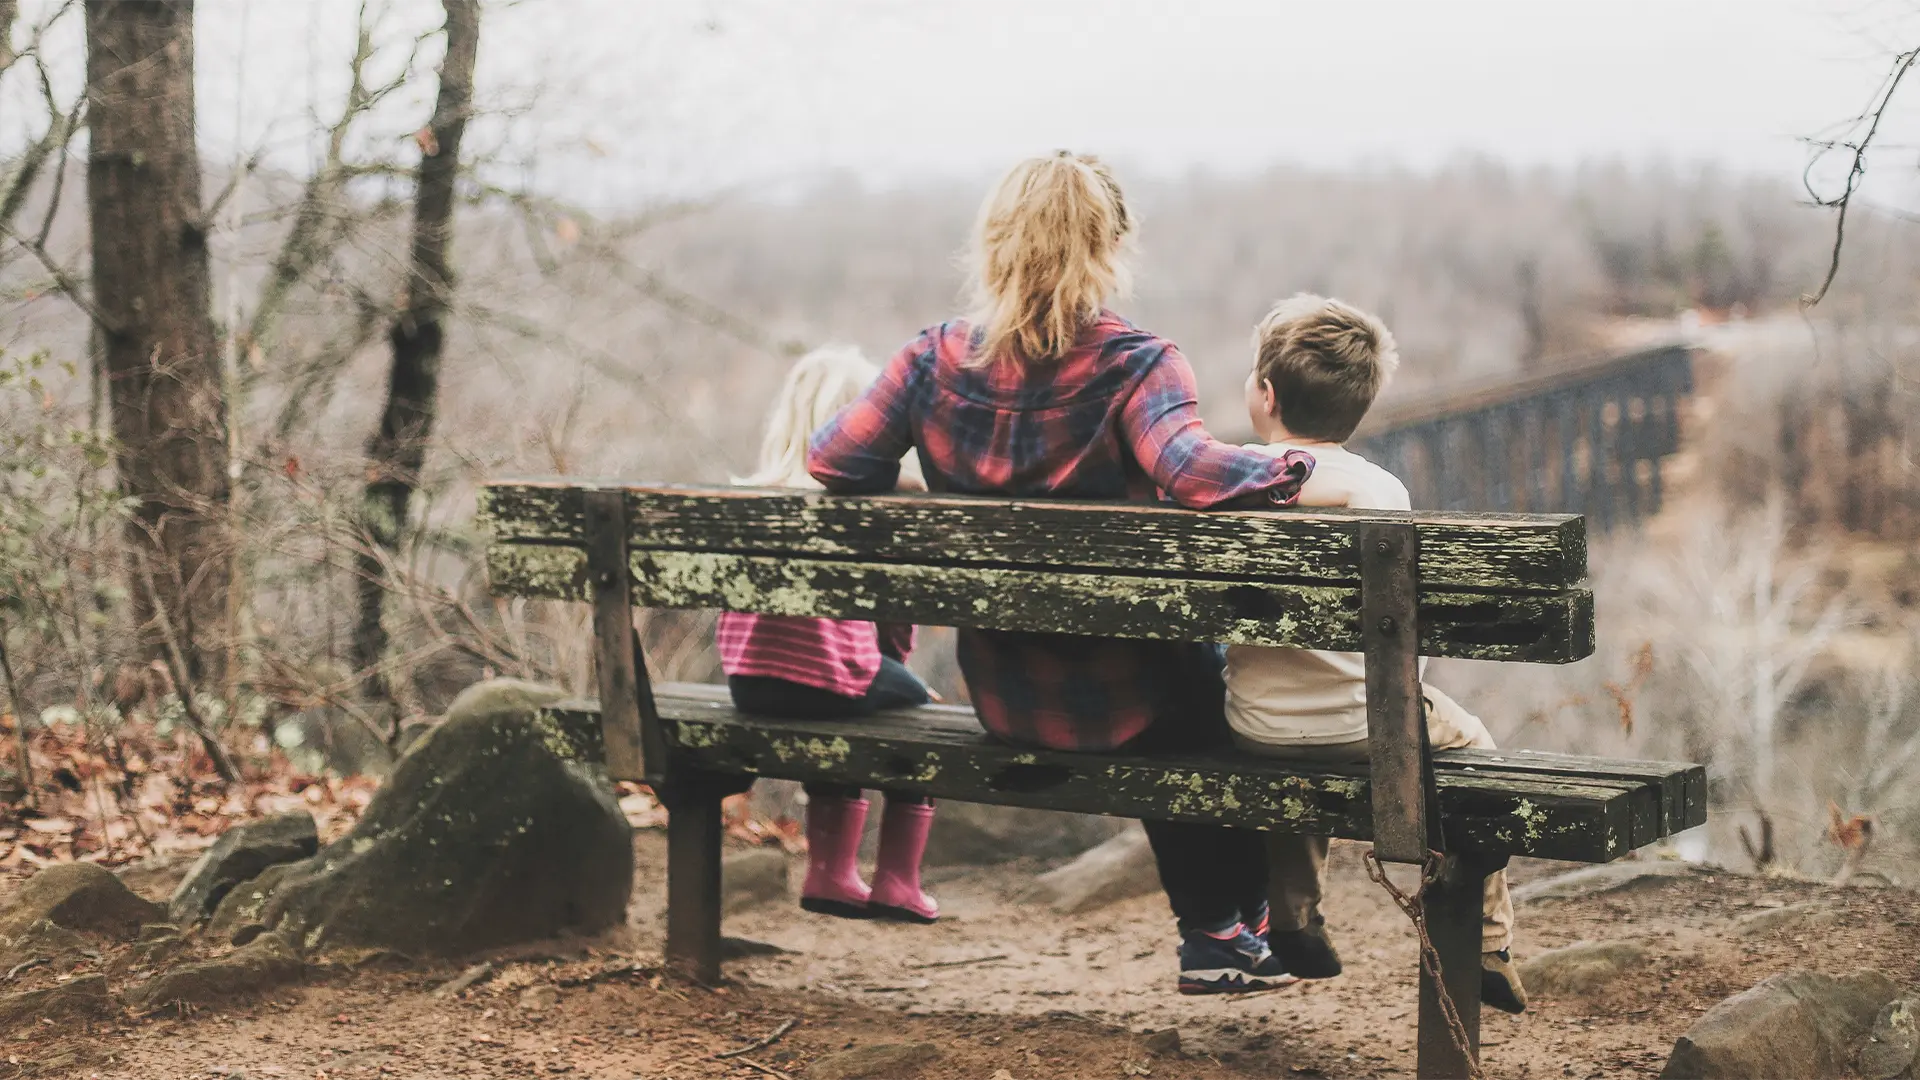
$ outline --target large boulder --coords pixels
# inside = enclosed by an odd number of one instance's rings
[[[785,901],[789,895],[790,866],[788,858],[781,848],[762,846],[729,853],[724,857],[722,867],[722,906],[724,914],[732,914],[769,903]]]
[[[1920,1054],[1920,997],[1906,997],[1894,1001],[1885,1006],[1876,1018],[1868,1038],[1858,1051],[1857,1068],[1860,1074],[1870,1080],[1893,1080],[1914,1075],[1914,1066]]]
[[[208,918],[232,887],[255,878],[270,866],[298,861],[316,854],[319,844],[316,824],[310,814],[299,810],[237,825],[224,832],[193,866],[171,896],[167,910],[173,922],[188,926]]]
[[[213,928],[243,941],[263,928],[281,931],[306,951],[390,951],[417,956],[446,956],[573,932],[597,932],[623,922],[633,879],[631,832],[602,769],[589,762],[596,732],[571,730],[546,707],[563,697],[558,689],[515,680],[498,680],[474,685],[456,699],[444,720],[402,757],[353,830],[309,859],[277,866],[230,892],[214,915]]]
[[[939,802],[924,857],[928,865],[975,865],[999,863],[1023,857],[1050,859],[1075,856],[1113,837],[1128,825],[1125,819],[1022,808],[948,801]],[[870,819],[876,823],[880,817],[877,806]]]
[[[1856,1050],[1867,1038],[1881,1010],[1899,994],[1895,983],[1879,972],[1867,971],[1839,977],[1803,971],[1778,974],[1710,1008],[1677,1042],[1661,1074],[1662,1080],[1814,1080],[1845,1076]]]
[[[1582,942],[1549,950],[1532,957],[1519,966],[1524,985],[1534,994],[1546,997],[1578,997],[1594,994],[1626,973],[1645,966],[1649,958],[1648,950],[1640,943],[1629,941]]]
[[[1036,878],[1024,899],[1044,904],[1059,914],[1076,914],[1156,891],[1160,886],[1156,864],[1144,830],[1131,827],[1085,852],[1069,862]]]
[[[1518,904],[1549,900],[1571,900],[1644,887],[1694,875],[1701,872],[1695,865],[1679,861],[1631,859],[1588,867],[1518,886],[1512,890],[1512,899]]]
[[[136,895],[109,870],[90,863],[65,863],[46,868],[27,881],[0,913],[0,941],[12,941],[42,919],[65,930],[107,935],[119,939],[132,939],[143,924],[164,921],[165,909]]]

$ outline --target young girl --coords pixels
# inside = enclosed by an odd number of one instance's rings
[[[794,719],[853,718],[883,710],[927,704],[929,689],[903,663],[913,644],[913,628],[868,622],[728,612],[719,617],[718,643],[733,702],[743,712]],[[850,918],[878,917],[918,923],[935,922],[939,906],[920,889],[919,869],[934,811],[930,800],[918,795],[887,793],[873,887],[862,881],[855,861],[870,803],[856,787],[809,783],[805,826],[810,856],[800,904],[808,911]],[[773,405],[756,472],[734,482],[748,486],[821,487],[805,472],[809,436],[862,393],[879,371],[853,348],[826,347],[803,356],[788,373]],[[899,486],[924,488],[915,469]]]

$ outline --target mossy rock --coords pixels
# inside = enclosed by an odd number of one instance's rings
[[[260,927],[284,933],[306,952],[388,950],[412,956],[447,956],[569,933],[593,933],[623,922],[633,881],[631,832],[602,768],[589,762],[588,733],[571,732],[545,708],[563,697],[557,689],[514,680],[495,680],[471,687],[454,701],[445,719],[400,759],[352,832],[307,860],[279,865],[228,893],[213,918],[212,932],[244,938]]]
[[[69,863],[48,867],[29,879],[0,912],[0,940],[11,940],[42,919],[66,930],[107,935],[119,939],[132,939],[143,925],[165,918],[165,909],[138,896],[106,869],[92,863]]]

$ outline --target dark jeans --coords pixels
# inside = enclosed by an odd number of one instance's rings
[[[763,676],[728,676],[728,688],[736,708],[745,713],[788,719],[814,720],[859,718],[884,710],[925,705],[930,699],[926,685],[907,666],[891,657],[883,657],[878,673],[864,696],[854,699],[808,685]],[[810,782],[803,786],[810,798],[858,798],[861,790],[853,786]],[[926,796],[888,793],[889,800],[905,803],[928,803]]]
[[[1265,837],[1259,830],[1190,823],[1144,820],[1142,824],[1155,857],[1161,882],[1182,933],[1224,929],[1256,914],[1266,902],[1268,871]],[[1231,731],[1224,714],[1223,652],[1216,646],[1198,646],[1185,656],[1185,700],[1179,704],[1179,714],[1162,718],[1117,752],[1158,757],[1232,749]]]

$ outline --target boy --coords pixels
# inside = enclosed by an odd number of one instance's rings
[[[1264,451],[1277,456],[1294,449],[1310,452],[1317,462],[1297,505],[1410,510],[1408,491],[1395,476],[1343,447],[1398,364],[1393,337],[1378,319],[1339,301],[1301,293],[1276,305],[1255,331],[1256,364],[1245,386],[1249,415]],[[1227,649],[1227,715],[1239,747],[1256,754],[1334,762],[1366,762],[1369,756],[1363,657],[1357,653],[1238,646]],[[1329,978],[1342,970],[1319,909],[1328,841],[1324,838],[1269,834],[1271,915],[1270,948],[1291,974],[1305,978]],[[1526,997],[1510,957],[1513,910],[1504,872],[1487,877],[1483,929],[1482,1001],[1506,1012],[1524,1012]],[[1428,729],[1434,750],[1495,746],[1481,721],[1444,695],[1423,684]]]

